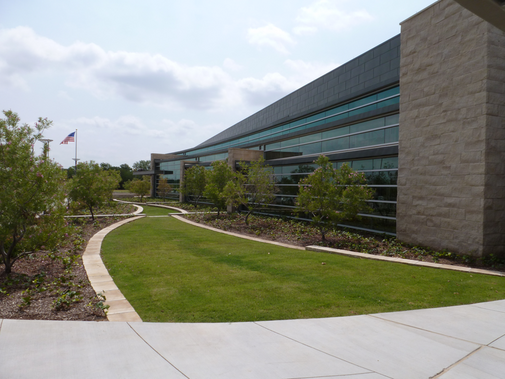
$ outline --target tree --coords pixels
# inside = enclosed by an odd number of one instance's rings
[[[206,171],[206,186],[204,192],[204,196],[210,200],[218,210],[218,217],[219,217],[221,210],[225,208],[227,203],[227,197],[224,191],[225,186],[234,179],[234,174],[231,168],[226,161],[214,161],[211,165],[213,170]]]
[[[65,173],[58,164],[48,158],[49,146],[44,144],[43,155],[37,156],[34,152],[34,144],[42,138],[42,133],[51,126],[52,121],[40,118],[33,128],[26,124],[20,125],[20,120],[17,114],[11,111],[4,111],[5,119],[0,119],[0,181],[2,188],[0,192],[0,261],[5,267],[5,273],[11,273],[13,264],[20,258],[33,253],[40,249],[50,249],[56,246],[65,234],[64,207],[65,195],[64,191]]]
[[[148,160],[142,160],[135,162],[132,167],[134,171],[148,171],[150,170],[151,162]]]
[[[273,171],[271,167],[265,164],[264,158],[260,158],[259,160],[251,162],[249,166],[245,168],[244,175],[238,174],[235,180],[228,183],[225,190],[228,196],[228,201],[235,206],[240,205],[244,205],[248,210],[245,218],[245,222],[248,226],[248,217],[258,209],[273,202],[275,198],[275,193],[277,189],[272,179]],[[241,165],[246,166],[243,162]]]
[[[117,188],[120,181],[120,176],[118,172],[114,170],[104,170],[96,163],[92,161],[90,162],[83,162],[78,164],[76,173],[69,183],[69,196],[71,200],[77,202],[90,211],[93,221],[94,219],[94,210],[113,198],[112,197],[113,190]]]
[[[131,167],[127,164],[121,164],[119,168],[119,171],[121,179],[119,186],[120,189],[124,189],[127,182],[132,180],[133,178],[133,172]]]
[[[142,180],[138,179],[135,179],[131,181],[126,184],[126,189],[135,194],[141,197],[141,202],[143,201],[143,197],[149,194],[150,192],[151,186],[150,177],[148,176],[143,176]]]
[[[313,222],[318,228],[324,241],[327,230],[343,220],[351,220],[357,217],[358,212],[368,209],[366,201],[372,199],[373,195],[373,191],[365,185],[366,181],[363,173],[358,173],[352,170],[347,164],[343,164],[340,169],[334,169],[332,164],[327,157],[322,155],[314,162],[320,166],[307,177],[301,180],[299,185],[300,189],[297,201],[297,204],[301,211],[310,214]]]
[[[162,178],[161,175],[158,182],[157,191],[159,196],[164,199],[172,192],[172,188],[168,182],[166,178]]]
[[[196,165],[191,167],[185,171],[183,185],[181,191],[185,195],[194,202],[195,206],[197,206],[205,190],[206,184],[206,171],[205,167]]]
[[[131,167],[127,164],[121,164],[119,167],[115,166],[110,165],[112,164],[102,162],[101,164],[100,162],[100,167],[104,170],[108,171],[110,170],[114,170],[118,172],[120,176],[119,189],[124,189],[125,187],[124,186],[126,182],[132,180],[133,178],[133,172]],[[71,172],[71,168],[69,168],[68,173],[70,179],[73,175],[73,167]]]
[[[100,167],[104,170],[109,170],[114,168],[111,164],[102,162],[101,164],[100,162]]]
[[[74,166],[70,166],[66,171],[67,175],[67,179],[71,179],[75,174],[75,168]]]

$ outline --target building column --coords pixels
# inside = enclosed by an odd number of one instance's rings
[[[397,217],[397,237],[405,242],[477,256],[505,253],[505,33],[475,15],[452,0],[441,0],[403,22],[401,34],[399,168]]]

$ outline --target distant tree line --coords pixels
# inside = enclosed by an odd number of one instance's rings
[[[127,189],[126,185],[130,181],[132,181],[134,177],[133,172],[136,171],[146,171],[150,169],[150,161],[146,160],[141,160],[134,163],[132,167],[125,163],[118,166],[114,166],[108,163],[103,162],[99,164],[100,168],[105,171],[114,171],[118,173],[120,178],[119,184],[117,189]],[[75,167],[73,166],[67,169],[67,178],[70,179],[75,175]]]

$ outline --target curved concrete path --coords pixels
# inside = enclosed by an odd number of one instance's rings
[[[82,256],[83,264],[91,284],[96,293],[104,295],[106,299],[105,304],[110,306],[107,312],[107,317],[109,321],[120,321],[139,322],[143,321],[115,284],[104,264],[101,257],[101,245],[105,236],[113,230],[125,224],[146,216],[139,216],[123,220],[101,230],[90,239]]]
[[[167,323],[45,321],[0,320],[0,378],[88,378],[98,376],[110,378],[262,378],[332,378],[336,379],[433,378],[505,378],[505,300],[453,307],[334,318],[235,323],[195,324]]]

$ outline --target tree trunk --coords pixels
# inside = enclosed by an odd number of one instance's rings
[[[249,225],[248,220],[249,215],[253,212],[252,211],[251,209],[246,215],[245,220],[246,225]]]
[[[322,242],[325,242],[326,241],[325,236],[325,231],[324,227],[320,227],[320,230],[322,238]]]
[[[4,257],[4,260],[5,270],[4,270],[6,274],[10,274],[11,273],[11,269],[12,265],[10,261],[10,259],[5,259]]]

